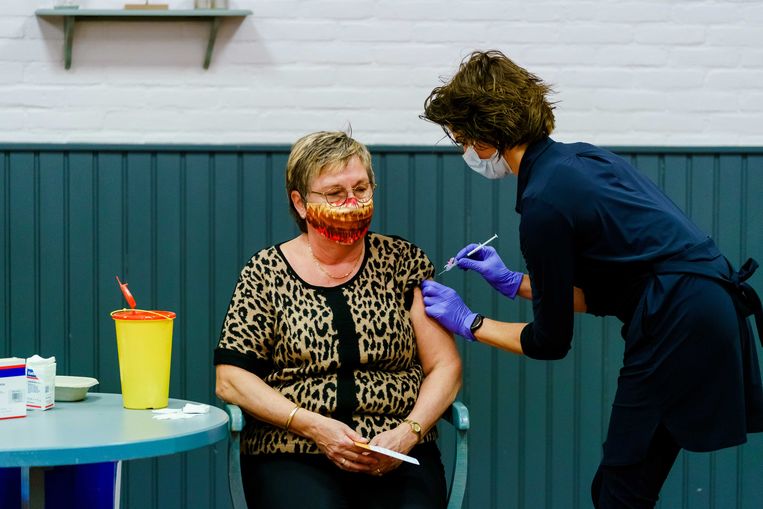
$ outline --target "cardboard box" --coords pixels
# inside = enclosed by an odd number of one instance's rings
[[[18,418],[26,416],[26,397],[27,389],[26,364],[23,358],[0,358],[0,419]]]
[[[26,405],[28,409],[46,410],[54,407],[55,395],[55,389],[56,367],[55,357],[43,358],[38,355],[35,355],[26,359],[26,367],[27,389]]]

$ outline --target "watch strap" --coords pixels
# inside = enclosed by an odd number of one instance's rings
[[[484,317],[483,315],[479,314],[477,314],[471,324],[469,328],[472,335],[483,325]]]

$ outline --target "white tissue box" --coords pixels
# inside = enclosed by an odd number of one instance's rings
[[[56,366],[55,357],[43,358],[37,355],[34,355],[26,360],[27,399],[26,403],[27,409],[46,410],[54,407],[55,395],[55,388]]]
[[[25,370],[25,360],[21,358],[2,358],[0,361],[0,419],[17,418],[26,416],[26,396],[27,382]]]

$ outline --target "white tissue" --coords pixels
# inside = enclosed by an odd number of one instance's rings
[[[182,409],[183,413],[190,414],[204,414],[209,413],[209,409],[210,409],[209,405],[205,404],[196,404],[188,403]]]
[[[175,413],[170,413],[156,414],[152,417],[157,420],[174,420],[191,418],[195,416],[195,414],[185,414],[181,412],[177,412]]]
[[[210,406],[206,404],[195,404],[187,403],[182,409],[174,408],[167,408],[155,410],[152,411],[154,420],[168,420],[187,419],[195,416],[209,413]]]
[[[51,364],[56,362],[55,355],[48,358],[44,358],[36,354],[26,359],[27,364],[40,364],[44,365]]]

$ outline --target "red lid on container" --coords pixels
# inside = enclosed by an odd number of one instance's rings
[[[172,320],[176,317],[176,313],[169,311],[147,310],[126,310],[115,311],[111,313],[112,318],[116,320],[163,320],[168,319]]]

